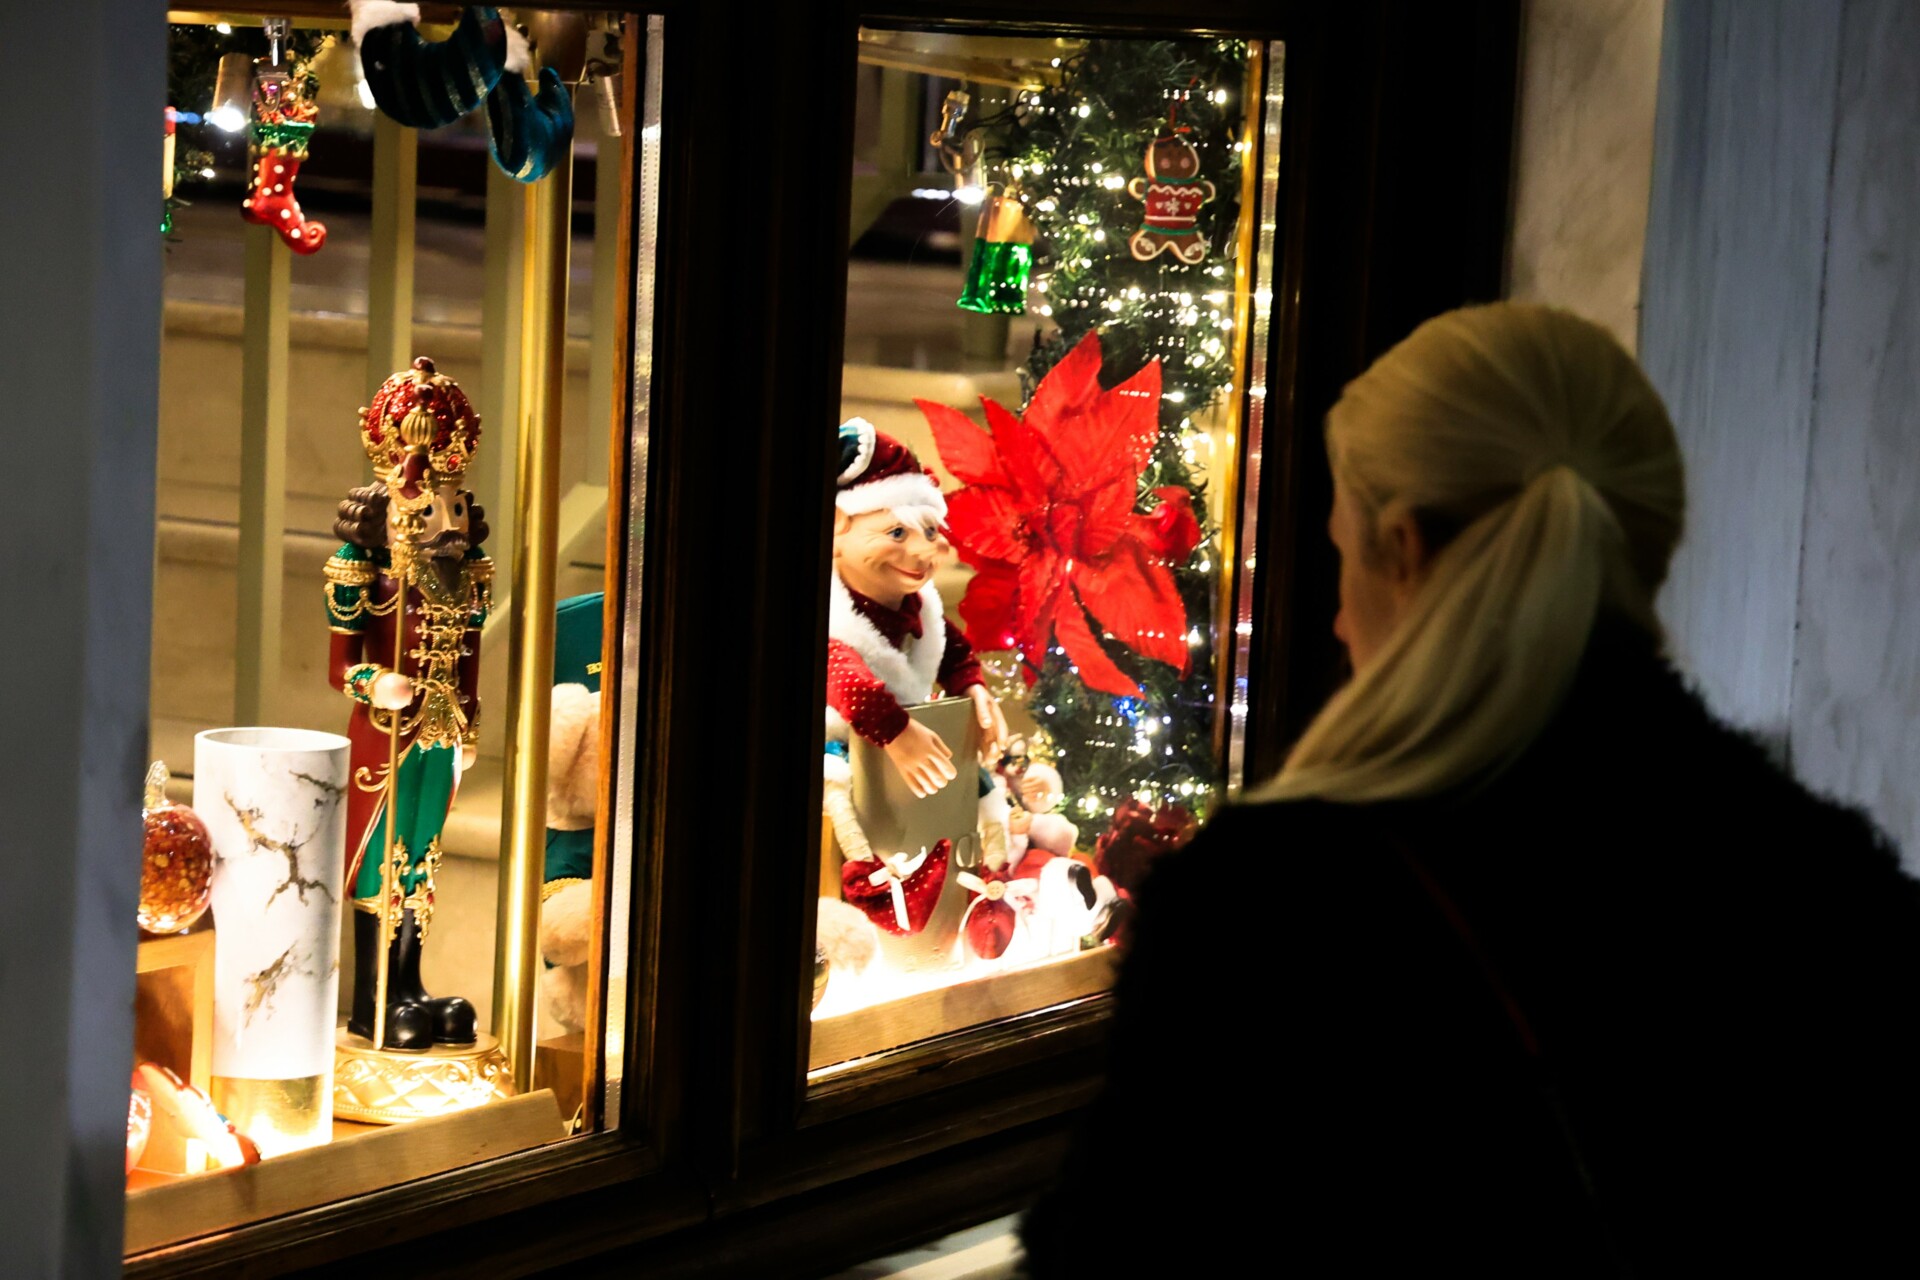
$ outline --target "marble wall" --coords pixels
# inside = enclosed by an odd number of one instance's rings
[[[1660,605],[1676,655],[1718,710],[1785,748],[1792,686],[1808,446],[1811,432],[1839,19],[1837,6],[1674,0],[1669,9],[1663,60],[1657,166],[1647,241],[1641,359],[1665,397],[1681,437],[1689,474],[1688,527]]]
[[[1508,296],[1565,306],[1608,326],[1631,350],[1637,331],[1642,251],[1651,178],[1656,95],[1664,0],[1526,0],[1522,35],[1512,223],[1508,260]]]
[[[0,807],[8,888],[0,897],[0,1023],[9,1037],[5,1088],[0,1090],[0,1145],[7,1171],[0,1207],[0,1274],[10,1279],[120,1275],[141,825],[137,781],[145,772],[148,637],[152,568],[139,531],[153,525],[153,421],[157,411],[161,244],[154,223],[157,200],[108,176],[159,175],[161,131],[129,126],[129,119],[155,120],[165,92],[165,19],[160,7],[81,0],[50,14],[17,4],[0,5],[0,46],[7,50],[10,92],[21,102],[57,103],[58,144],[17,110],[0,129],[0,165],[31,180],[12,183],[0,205],[0,385],[5,391],[7,553],[0,567],[0,592],[19,618],[0,641],[7,686],[0,696]]]
[[[1790,734],[1793,763],[1811,784],[1865,804],[1902,844],[1910,866],[1920,871],[1920,810],[1913,791],[1920,778],[1920,474],[1920,164],[1920,8],[1905,0],[1848,0],[1839,29],[1839,63],[1831,153],[1824,281],[1814,389]]]
[[[1920,535],[1920,322],[1913,305],[1920,274],[1920,86],[1920,8],[1899,0],[1807,5],[1785,0],[1671,0],[1663,59],[1657,156],[1645,262],[1642,358],[1671,406],[1689,464],[1690,528],[1661,606],[1678,656],[1720,713],[1764,733],[1813,787],[1867,806],[1920,871],[1920,812],[1911,789],[1920,772],[1920,560],[1911,553]]]

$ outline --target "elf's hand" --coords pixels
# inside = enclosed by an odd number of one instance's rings
[[[974,684],[967,691],[974,704],[975,714],[982,733],[980,763],[986,764],[999,758],[1008,736],[1007,724],[998,702],[984,684]]]
[[[952,761],[952,752],[937,733],[916,721],[910,720],[905,730],[883,749],[916,796],[922,798],[933,795],[958,776]]]
[[[374,679],[368,697],[374,707],[387,710],[399,710],[410,706],[414,696],[413,684],[408,677],[400,673],[388,671],[381,674]]]

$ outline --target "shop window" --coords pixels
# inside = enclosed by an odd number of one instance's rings
[[[1138,887],[1154,858],[1190,835],[1240,779],[1272,281],[1283,47],[1228,39],[1029,38],[871,29],[861,31],[829,633],[820,879],[810,1068],[816,1082],[974,1027],[1098,996],[1110,986]]]
[[[136,1045],[128,1134],[128,1252],[139,1253],[619,1124],[622,1086],[648,1047],[626,1043],[632,901],[631,762],[640,524],[648,390],[660,24],[641,16],[467,9],[460,25],[414,25],[393,5],[395,25],[353,35],[340,20],[178,13],[172,26],[151,719]]]

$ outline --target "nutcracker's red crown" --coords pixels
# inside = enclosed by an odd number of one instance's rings
[[[379,478],[390,483],[399,476],[407,486],[431,490],[441,484],[460,483],[478,445],[481,419],[456,382],[437,372],[431,358],[418,357],[410,368],[389,376],[360,415],[362,442]]]

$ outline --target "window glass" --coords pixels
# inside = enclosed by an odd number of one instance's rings
[[[619,720],[638,570],[608,529],[627,530],[644,448],[646,382],[631,353],[649,330],[652,194],[634,184],[658,138],[645,17],[469,9],[456,27],[391,9],[356,45],[344,21],[180,12],[170,28],[166,260],[149,776],[134,1079],[130,1099],[128,1249],[135,1253],[614,1124],[626,1058],[624,985],[589,978],[603,959],[624,965],[630,842],[601,828],[621,762]],[[524,40],[529,71],[506,69]]]
[[[1190,835],[1235,780],[1251,609],[1251,525],[1264,394],[1282,48],[1243,41],[1023,38],[869,29],[861,33],[840,453],[834,522],[812,1068],[818,1076],[978,1024],[1089,997],[1109,986],[1133,899],[1154,858]]]

